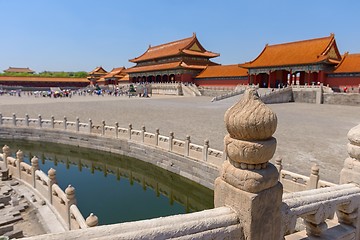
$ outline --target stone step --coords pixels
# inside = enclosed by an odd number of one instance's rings
[[[6,236],[10,238],[11,239],[16,238],[20,238],[24,237],[22,230],[15,230],[8,232],[3,235]]]
[[[0,227],[0,236],[1,236],[8,232],[13,231],[14,227],[12,224],[10,225],[8,225]]]
[[[11,199],[11,197],[10,196],[0,195],[0,203],[6,204],[10,204],[9,203]]]
[[[11,217],[6,216],[0,219],[0,226],[2,226],[14,223],[15,222],[19,221],[23,219],[21,216]]]

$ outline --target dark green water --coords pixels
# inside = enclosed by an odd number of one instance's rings
[[[99,151],[58,144],[22,141],[0,140],[0,146],[8,145],[11,149],[14,158],[17,150],[21,149],[25,153],[24,161],[29,162],[32,156],[38,156],[40,169],[46,173],[51,168],[56,169],[56,176],[59,186],[64,190],[70,184],[75,187],[78,207],[85,218],[92,212],[98,216],[100,225],[146,219],[203,210],[213,208],[213,191],[180,176],[137,159]]]

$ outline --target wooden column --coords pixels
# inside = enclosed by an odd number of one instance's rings
[[[271,86],[271,71],[269,71],[268,75],[269,73],[268,82],[268,88],[272,87]]]

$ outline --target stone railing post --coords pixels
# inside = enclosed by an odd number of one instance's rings
[[[49,189],[48,189],[49,191],[48,196],[50,204],[52,204],[53,201],[52,196],[53,196],[52,193],[52,187],[54,183],[55,185],[56,181],[56,170],[52,168],[51,167],[48,171],[49,183]]]
[[[41,128],[42,128],[42,118],[40,114],[38,116],[38,127]]]
[[[129,124],[128,127],[128,139],[131,140],[132,134],[132,124]]]
[[[173,147],[173,145],[174,133],[172,132],[170,132],[169,137],[169,143],[168,150],[171,151],[172,151]]]
[[[104,137],[105,133],[105,124],[106,126],[105,120],[102,120],[101,132],[101,136],[102,134]]]
[[[54,129],[55,127],[55,120],[54,116],[51,116],[51,128]]]
[[[67,118],[68,117],[64,116],[63,125],[64,123],[64,130],[67,130]]]
[[[80,122],[79,117],[76,117],[75,125],[76,131],[77,132],[81,131],[80,130]]]
[[[29,116],[27,113],[25,116],[25,124],[28,128],[29,126]]]
[[[189,152],[190,144],[191,140],[190,142],[190,137],[191,136],[187,135],[185,140],[184,151],[184,156],[189,156]]]
[[[247,89],[240,101],[226,111],[224,119],[228,133],[224,138],[225,150],[229,159],[224,162],[219,177],[215,180],[214,195],[214,201],[215,207],[228,206],[238,214],[239,221],[243,229],[243,239],[283,239],[280,235],[281,227],[281,214],[280,207],[282,203],[282,185],[278,180],[279,174],[275,166],[269,162],[276,150],[276,139],[272,137],[277,128],[277,117],[260,99],[255,89]]]
[[[16,126],[17,124],[16,118],[16,114],[14,113],[13,112],[12,117],[13,126]]]
[[[118,138],[119,130],[119,123],[117,122],[115,122],[115,138]]]
[[[144,142],[145,133],[146,129],[145,126],[142,126],[141,131],[141,141]]]
[[[204,142],[203,150],[202,151],[203,161],[205,161],[205,163],[208,159],[208,153],[209,145],[209,141],[207,138]]]
[[[10,147],[6,145],[4,145],[3,149],[2,147],[3,155],[3,160],[6,168],[8,168],[8,163],[7,159],[10,155]]]
[[[16,154],[17,164],[18,176],[20,180],[21,178],[21,162],[23,162],[24,155],[22,151],[20,150],[18,150]]]
[[[88,129],[88,133],[90,133],[91,135],[93,126],[92,120],[93,119],[89,119]]]
[[[90,213],[90,215],[86,218],[86,222],[85,220],[87,226],[90,227],[94,227],[98,225],[98,217],[92,213]]]
[[[311,171],[311,172],[308,184],[307,183],[307,188],[308,190],[312,189],[316,189],[318,188],[319,176],[319,168],[317,164],[316,164],[312,166]]]
[[[3,120],[2,113],[0,113],[0,125],[4,124],[3,123]]]
[[[76,205],[75,188],[73,186],[69,185],[68,186],[65,190],[65,192],[67,199],[66,205],[67,207],[67,218],[66,220],[68,225],[68,229],[71,230],[71,215],[70,208],[72,204]]]
[[[155,146],[158,146],[159,142],[159,128],[157,128],[155,132]]]
[[[38,159],[35,155],[31,160],[31,167],[32,183],[34,188],[36,188],[36,180],[35,171],[39,169],[38,160]]]
[[[347,145],[347,150],[349,157],[345,159],[343,168],[340,173],[340,184],[353,183],[360,187],[360,124],[350,129],[347,135],[349,142]],[[360,239],[360,210],[357,208],[360,206],[345,206],[338,209],[338,213],[339,221],[345,224],[350,225],[356,228],[355,237],[354,239]]]

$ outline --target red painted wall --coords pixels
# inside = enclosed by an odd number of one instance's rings
[[[194,78],[193,77],[191,74],[181,74],[181,82],[193,82]]]
[[[248,80],[237,79],[233,80],[221,79],[213,79],[209,80],[195,79],[194,82],[196,85],[201,86],[235,86],[239,84],[247,85],[248,84]]]
[[[328,85],[327,84],[331,87],[349,86],[359,87],[360,83],[360,77],[327,77],[324,85]]]

